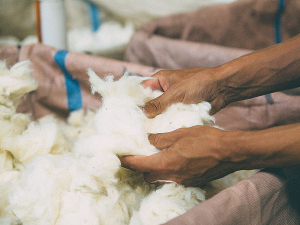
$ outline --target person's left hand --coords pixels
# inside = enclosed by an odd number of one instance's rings
[[[171,181],[182,184],[186,186],[198,186],[210,181],[224,176],[238,169],[239,163],[237,162],[232,162],[231,147],[227,143],[228,139],[226,135],[228,132],[215,128],[206,126],[196,126],[189,128],[182,128],[169,133],[151,134],[149,136],[150,143],[159,149],[164,149],[160,152],[149,156],[125,156],[121,158],[122,166],[136,171],[143,172],[145,177],[145,180],[149,182],[156,182]]]

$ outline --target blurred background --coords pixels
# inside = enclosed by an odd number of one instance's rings
[[[64,5],[63,11],[65,12],[66,40],[67,44],[66,48],[71,51],[80,52],[85,52],[96,55],[116,59],[122,59],[126,46],[136,29],[153,19],[174,14],[183,13],[194,11],[202,7],[218,3],[229,3],[236,0],[44,0],[40,1],[32,0],[0,0],[0,46],[9,45],[24,45],[38,42],[37,33],[37,3],[42,4],[46,2],[62,2]],[[40,11],[41,17],[43,12]]]

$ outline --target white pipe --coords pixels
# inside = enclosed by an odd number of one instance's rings
[[[41,26],[42,42],[47,45],[60,49],[67,49],[67,38],[66,17],[66,13],[64,0],[40,0],[40,8]]]

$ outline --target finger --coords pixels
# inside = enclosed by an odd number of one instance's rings
[[[153,118],[164,111],[168,106],[167,102],[161,102],[159,98],[157,98],[152,100],[148,102],[147,102],[143,108],[143,110],[145,114],[148,118]]]
[[[182,100],[175,94],[171,92],[175,92],[170,90],[169,88],[168,90],[158,97],[146,103],[144,107],[143,108],[145,115],[149,118],[153,118],[161,113],[166,110],[166,108],[173,104],[174,103],[179,102]]]
[[[154,146],[158,149],[164,149],[168,148],[179,139],[183,136],[184,132],[185,129],[179,129],[174,131],[166,133],[150,134],[149,133],[148,138],[150,142],[150,144]]]
[[[121,165],[123,167],[130,169],[134,171],[143,172],[149,172],[155,170],[157,167],[157,163],[159,163],[159,156],[157,157],[156,155],[161,153],[157,153],[150,156],[126,156],[120,157]]]
[[[154,164],[149,165],[146,163],[144,162],[147,162],[147,156],[122,156],[124,157],[120,157],[121,165],[121,166],[125,168],[130,169],[137,172],[143,172],[145,181],[149,182],[150,183],[164,183],[162,182],[167,180],[166,176],[162,177],[160,172],[152,171],[154,166],[152,165]]]
[[[149,87],[153,90],[158,90],[163,91],[163,88],[161,86],[158,78],[152,77],[152,78],[145,81],[140,84],[145,87]]]

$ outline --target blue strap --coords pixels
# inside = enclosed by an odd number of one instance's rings
[[[70,112],[82,108],[82,98],[81,93],[80,86],[77,80],[74,78],[72,76],[68,71],[65,66],[65,60],[68,53],[68,51],[64,50],[61,50],[57,51],[54,57],[56,64],[60,67],[64,74],[65,79],[65,83],[67,95],[68,108]]]
[[[275,31],[275,38],[276,44],[281,43],[282,39],[281,28],[281,17],[284,10],[284,0],[278,0],[278,10],[275,17],[275,21],[274,25]],[[271,95],[272,94],[266,94],[265,96],[268,104],[274,104],[274,101]]]
[[[278,9],[275,19],[275,24],[274,22],[275,30],[275,38],[276,44],[281,43],[282,39],[281,28],[281,17],[284,10],[284,0],[278,0]]]
[[[88,5],[89,3],[90,18],[90,22],[92,27],[92,31],[95,32],[99,29],[101,22],[101,12],[102,11],[98,10],[97,6],[96,6],[92,3],[89,2]]]
[[[93,3],[89,0],[84,0],[89,6],[89,10],[90,24],[92,28],[92,31],[95,32],[98,30],[101,25],[102,22],[101,17],[101,10]]]

